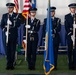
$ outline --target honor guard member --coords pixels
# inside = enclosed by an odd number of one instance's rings
[[[56,7],[50,7],[50,13],[52,20],[52,26],[53,30],[52,28],[53,32],[52,30],[53,43],[54,56],[54,60],[55,70],[57,70],[57,63],[58,51],[60,40],[60,38],[59,33],[61,29],[61,20],[59,18],[55,17],[55,13]],[[46,22],[47,18],[44,19],[43,32],[45,32],[46,28]],[[48,9],[47,8],[47,10],[48,10]],[[44,36],[45,38],[45,35]]]
[[[31,8],[29,9],[30,13],[30,18],[28,19],[28,23],[30,26],[30,28],[28,28],[28,32],[27,41],[27,59],[28,65],[28,69],[33,70],[35,70],[36,56],[37,47],[38,41],[38,33],[40,26],[40,20],[36,18],[35,19],[37,8]],[[25,32],[24,34],[26,34]]]
[[[8,43],[7,41],[6,44],[6,56],[7,60],[6,69],[9,70],[9,69],[13,70],[14,68],[15,55],[16,47],[17,39],[18,35],[17,31],[18,33],[18,29],[17,29],[20,25],[20,21],[18,17],[18,14],[17,14],[13,12],[15,4],[11,3],[7,3],[6,5],[8,10],[8,13],[3,14],[2,17],[1,23],[1,27],[6,36],[6,39],[8,35]],[[8,34],[7,33],[8,30]]]
[[[76,53],[75,55],[76,51],[75,48],[73,51],[73,42],[71,37],[73,34],[73,30],[74,16],[76,15],[75,10],[76,12],[76,3],[71,3],[73,4],[69,4],[68,6],[70,10],[70,13],[66,14],[65,17],[65,26],[67,38],[68,50],[68,59],[69,65],[68,63],[69,69],[75,69],[76,67],[76,55],[75,57]]]

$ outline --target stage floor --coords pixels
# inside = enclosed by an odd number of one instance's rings
[[[44,74],[0,74],[1,75],[46,75]],[[76,75],[75,73],[58,73],[56,74],[49,74],[52,75]]]
[[[8,71],[5,69],[6,63],[5,63],[5,58],[2,57],[5,57],[6,56],[0,55],[0,64],[2,64],[2,65],[0,65],[0,75],[45,75],[45,74],[43,74],[44,73],[42,69],[43,69],[41,66],[42,66],[42,64],[43,62],[41,62],[39,67],[36,66],[37,70],[33,71],[28,70],[28,68],[27,68],[27,62],[23,61],[21,62],[21,64],[17,64],[15,70],[12,71]],[[68,67],[66,62],[63,63],[62,65],[63,60],[66,60],[67,56],[64,55],[59,55],[59,57],[64,57],[62,61],[59,59],[58,60],[60,60],[60,63],[58,63],[58,70],[57,71],[52,71],[50,75],[76,75],[76,70],[72,71],[72,70],[68,70]],[[42,60],[44,58],[40,59],[42,57],[41,55],[37,59],[38,64],[40,61],[39,60]],[[24,56],[21,55],[21,56],[18,57],[21,58],[23,60],[24,59]],[[25,64],[26,66],[24,66]],[[60,67],[60,66],[62,66]],[[63,67],[63,66],[65,66]],[[39,69],[39,68],[41,68]],[[21,74],[21,73],[23,73]],[[2,58],[3,58],[3,59]],[[62,58],[61,58],[62,59]],[[2,59],[2,60],[1,59]],[[28,71],[28,72],[27,72]],[[41,74],[40,74],[41,73]]]

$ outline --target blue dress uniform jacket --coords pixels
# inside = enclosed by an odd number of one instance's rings
[[[55,17],[56,18],[52,19],[52,30],[53,42],[54,55],[54,61],[55,69],[57,69],[57,63],[58,51],[60,40],[59,31],[60,33],[61,27],[61,20],[60,19]],[[46,24],[47,20],[46,22],[47,19],[48,18],[44,19],[43,32],[47,33],[46,32]],[[45,37],[45,34],[42,35]]]
[[[20,25],[20,19],[17,14],[13,12],[13,13],[10,17],[9,13],[3,14],[1,22],[1,27],[4,33],[7,31],[7,26],[6,28],[7,24],[8,16],[9,14],[9,18],[12,23],[9,28],[9,34],[7,47],[6,51],[7,61],[7,65],[8,69],[10,66],[11,68],[15,65],[13,65],[15,60],[15,54],[17,41],[18,33],[18,29],[17,29]],[[15,20],[15,25],[14,23]]]
[[[37,48],[38,40],[38,32],[40,28],[40,20],[35,18],[33,21],[34,22],[31,22],[31,18],[28,19],[28,23],[30,26],[29,30],[28,28],[28,33],[27,46],[27,54],[28,68],[31,69],[35,69],[36,55]],[[24,35],[26,34],[25,32]],[[26,30],[25,31],[26,33]]]
[[[16,19],[17,15],[18,14],[14,13],[12,15],[11,14],[9,18],[12,23],[12,25],[10,27],[9,33],[10,31],[9,39],[10,37],[12,41],[12,39],[17,39],[18,34],[17,31],[17,27],[21,26],[20,25],[20,18],[18,18]],[[3,14],[1,22],[1,27],[3,31],[4,29],[5,33],[7,29],[6,25],[7,27],[7,22],[9,13],[5,13],[7,14]],[[15,27],[14,24],[14,20],[16,20],[15,24]]]
[[[76,50],[75,49],[73,50],[73,42],[72,40],[71,37],[73,35],[73,22],[74,22],[74,19],[73,16],[71,15],[71,13],[68,14],[67,15],[65,15],[65,29],[66,29],[66,35],[67,37],[66,38],[67,38],[67,44],[68,44],[68,61],[69,61],[69,69],[74,69],[74,67],[76,67]],[[73,50],[73,51],[72,50]]]

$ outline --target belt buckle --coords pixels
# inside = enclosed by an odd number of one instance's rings
[[[34,41],[34,37],[30,37],[30,41]]]

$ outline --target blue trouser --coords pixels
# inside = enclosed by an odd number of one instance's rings
[[[6,53],[7,59],[7,66],[13,66],[15,60],[15,56],[16,46],[16,40],[13,40],[9,39],[8,41]]]

